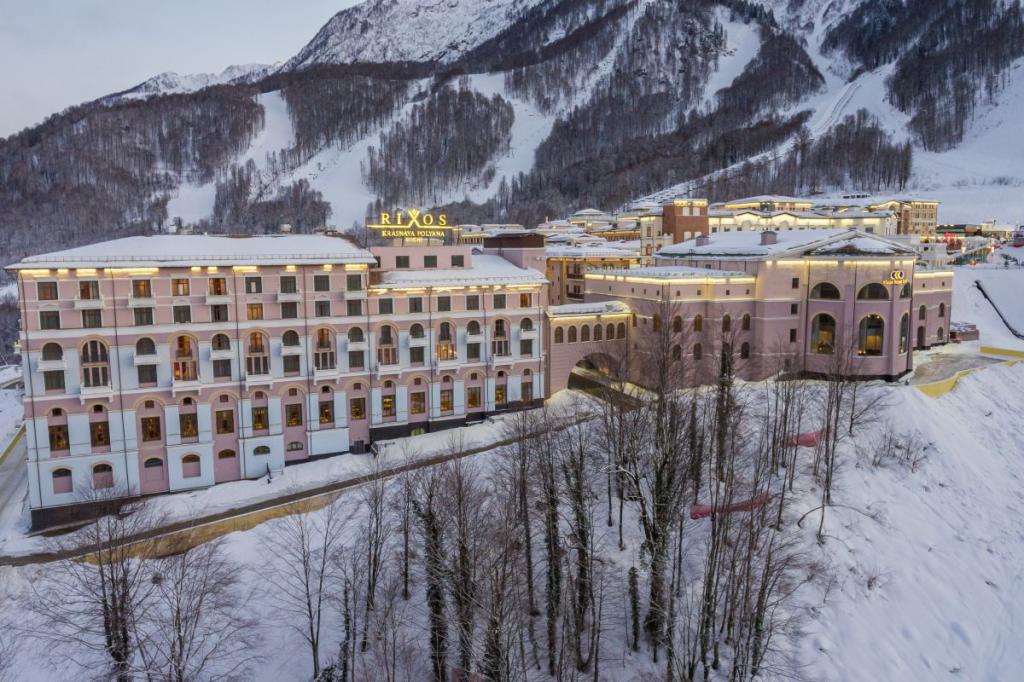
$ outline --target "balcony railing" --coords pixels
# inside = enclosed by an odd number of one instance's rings
[[[74,304],[76,310],[90,310],[103,308],[105,304],[105,300],[101,297],[94,298],[76,298]]]

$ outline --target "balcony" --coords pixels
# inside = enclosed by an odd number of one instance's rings
[[[364,351],[368,349],[368,344],[365,340],[363,341],[348,341],[347,346],[347,351]]]
[[[220,305],[229,304],[233,301],[231,295],[227,294],[219,294],[207,293],[205,299],[206,305]]]
[[[48,360],[38,360],[36,368],[38,372],[55,371],[62,371],[67,368],[67,364],[64,358]]]
[[[277,302],[298,302],[302,300],[302,293],[297,291],[295,292],[277,292]]]
[[[521,328],[520,333],[520,338],[524,340],[536,339],[538,335],[537,329],[522,330]]]
[[[344,297],[347,300],[365,300],[367,297],[367,293],[365,289],[363,290],[350,290],[345,292]]]
[[[133,296],[128,299],[128,305],[130,308],[143,307],[152,307],[155,303],[155,299],[151,296]]]
[[[409,336],[409,347],[423,347],[428,345],[428,340],[426,336],[417,337],[413,337]]]
[[[484,335],[482,331],[475,333],[471,333],[467,331],[465,336],[467,344],[468,343],[484,342]]]
[[[402,369],[401,365],[396,363],[397,364],[378,364],[376,368],[376,376],[379,378],[391,375],[397,375],[401,373]]]
[[[201,389],[202,385],[198,378],[194,379],[176,379],[172,380],[172,396],[176,396],[178,393],[185,392],[197,392]]]
[[[134,366],[148,365],[159,364],[159,357],[156,353],[146,354],[141,354],[135,353],[133,359]]]
[[[230,348],[225,349],[211,349],[211,360],[231,360],[235,358],[235,352]]]
[[[301,345],[296,345],[292,346],[282,346],[281,353],[282,356],[287,356],[302,355],[304,350]]]
[[[515,360],[514,356],[510,355],[492,355],[488,360],[488,365],[492,367],[507,366],[514,364]]]
[[[246,374],[244,382],[247,389],[254,386],[266,386],[272,384],[274,380],[273,374],[268,373],[266,374]]]
[[[83,403],[87,400],[92,399],[104,399],[111,400],[113,396],[112,386],[108,385],[90,386],[81,386],[80,391],[80,398]]]
[[[74,306],[76,310],[85,310],[102,309],[105,304],[105,300],[100,297],[95,298],[85,298],[87,299],[79,298],[75,299]]]
[[[328,381],[337,379],[339,375],[339,370],[335,367],[329,367],[331,368],[315,369],[313,371],[313,376],[315,381]],[[363,368],[359,368],[360,371]]]

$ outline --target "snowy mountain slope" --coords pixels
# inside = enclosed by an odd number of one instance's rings
[[[229,66],[220,73],[180,74],[173,72],[163,72],[127,90],[104,97],[101,101],[107,104],[113,104],[123,101],[143,99],[158,95],[190,93],[215,85],[252,83],[262,79],[277,69],[280,65],[252,64]]]

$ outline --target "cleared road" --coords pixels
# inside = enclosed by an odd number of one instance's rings
[[[8,529],[15,523],[22,510],[26,489],[27,470],[26,463],[26,440],[23,436],[0,465],[0,530]],[[0,535],[0,544],[4,536]]]

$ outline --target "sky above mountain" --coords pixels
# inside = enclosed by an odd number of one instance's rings
[[[303,0],[298,4],[273,0],[177,0],[170,2],[151,0],[0,0],[0,120],[0,136],[8,136],[69,106],[131,87],[161,72],[195,73],[218,72],[233,64],[284,62],[298,52],[332,15],[360,0]]]

